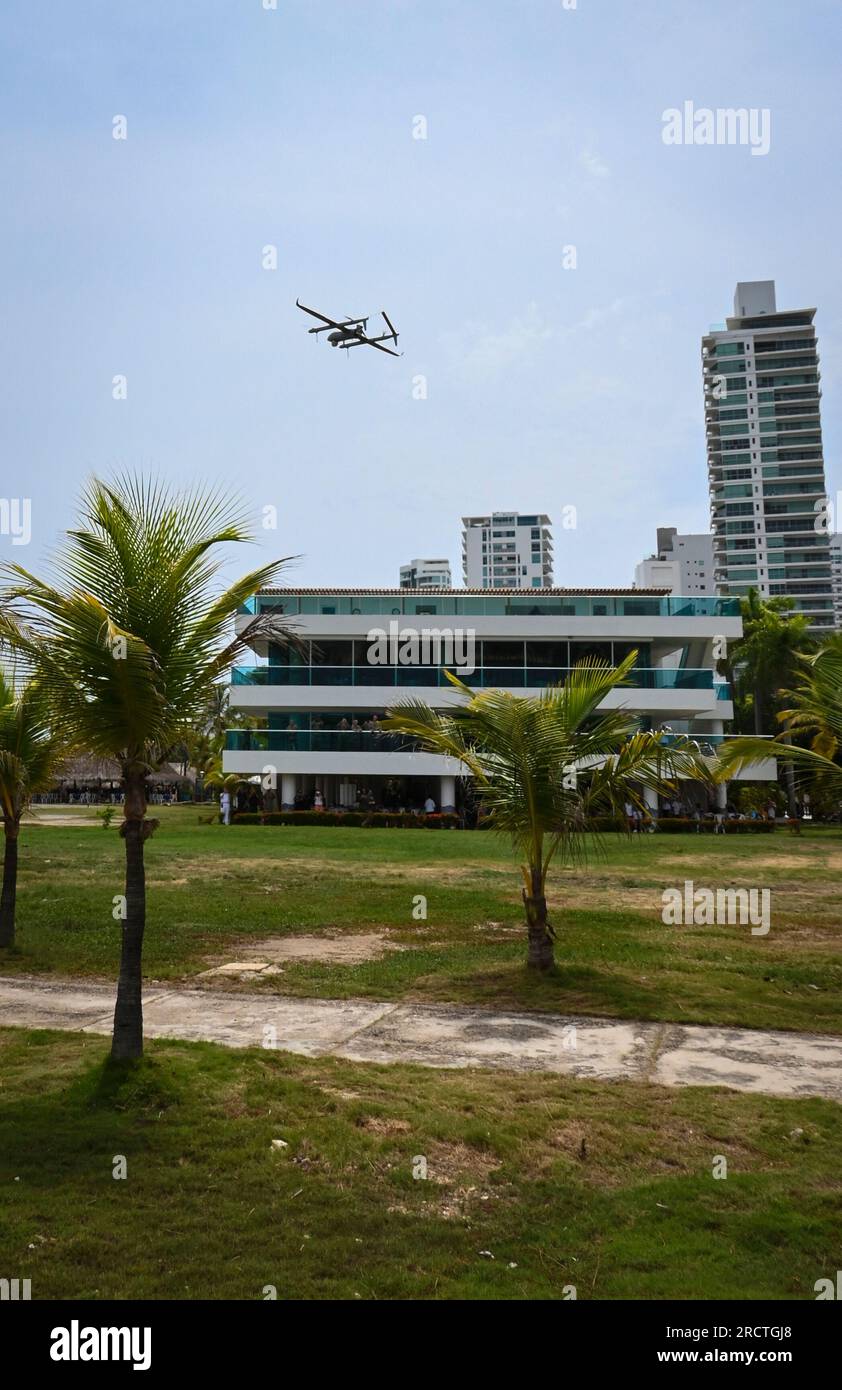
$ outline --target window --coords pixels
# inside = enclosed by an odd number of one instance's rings
[[[352,663],[353,643],[349,641],[323,640],[314,641],[312,647],[311,661],[313,665],[323,665],[336,666],[341,665],[350,666]]]
[[[570,662],[572,666],[578,662],[589,657],[598,658],[610,662],[612,661],[612,642],[576,641],[570,641]]]
[[[568,666],[568,644],[565,639],[555,641],[526,641],[526,665],[531,668],[564,668]]]
[[[522,666],[524,662],[524,642],[512,642],[492,640],[484,640],[482,644],[482,666]]]

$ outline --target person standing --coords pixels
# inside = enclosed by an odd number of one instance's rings
[[[230,825],[231,815],[231,798],[230,793],[226,788],[221,792],[220,803],[220,808],[223,825]]]

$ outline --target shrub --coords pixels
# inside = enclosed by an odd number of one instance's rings
[[[698,821],[690,818],[672,817],[664,817],[658,820],[657,828],[659,833],[694,833],[698,830],[704,833],[712,834],[716,828],[716,820],[709,818]],[[753,820],[730,820],[726,818],[722,823],[725,833],[731,834],[771,833],[775,828],[774,822],[761,819]]]
[[[304,811],[254,812],[235,813],[231,824],[240,825],[294,826],[338,826],[372,828],[401,828],[452,829],[461,827],[460,817],[451,813],[436,813],[431,815],[378,811]],[[713,817],[700,820],[678,817],[662,817],[657,822],[657,834],[697,833],[712,834],[716,828]],[[763,819],[742,821],[724,819],[723,826],[726,834],[772,833],[777,823]],[[597,816],[591,819],[588,828],[596,833],[627,833],[626,817]],[[480,830],[494,828],[491,816],[480,816],[476,828]],[[643,818],[642,829],[647,832],[652,826],[651,818]],[[780,821],[781,825],[793,823]]]
[[[430,815],[415,815],[410,813],[366,811],[350,811],[344,812],[307,810],[305,811],[247,812],[235,814],[231,823],[242,825],[287,825],[350,826],[368,828],[408,828],[447,829],[458,828],[461,823],[457,815],[449,813],[438,813]]]

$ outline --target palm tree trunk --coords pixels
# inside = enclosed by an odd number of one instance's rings
[[[145,820],[146,802],[145,778],[142,774],[135,773],[125,776],[125,819],[119,831],[125,842],[126,860],[125,889],[125,917],[123,921],[120,969],[114,1019],[111,1056],[115,1061],[141,1058],[143,1051],[142,973],[142,950],[145,925],[145,884],[144,841],[156,829],[157,822]]]
[[[0,895],[0,947],[10,947],[14,945],[15,935],[16,895],[18,859],[18,842],[19,824],[4,817],[4,853],[2,891]]]
[[[546,898],[544,894],[540,871],[532,869],[531,874],[532,891],[530,895],[524,890],[523,895],[528,931],[528,968],[543,972],[554,968],[553,930],[549,922]]]
[[[792,819],[798,820],[798,810],[796,794],[795,773],[792,762],[783,762],[783,776],[788,804],[788,813]],[[784,726],[787,733],[787,742],[791,741],[788,735],[789,723]]]
[[[763,704],[762,693],[759,684],[756,684],[754,691],[754,728],[755,734],[759,736],[764,733]]]

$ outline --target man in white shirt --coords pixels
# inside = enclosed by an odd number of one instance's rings
[[[220,807],[222,818],[223,825],[230,825],[231,803],[230,793],[226,789],[222,791],[220,799]]]
[[[428,796],[424,804],[424,809],[426,814],[434,814],[436,810],[436,804],[432,797]]]

